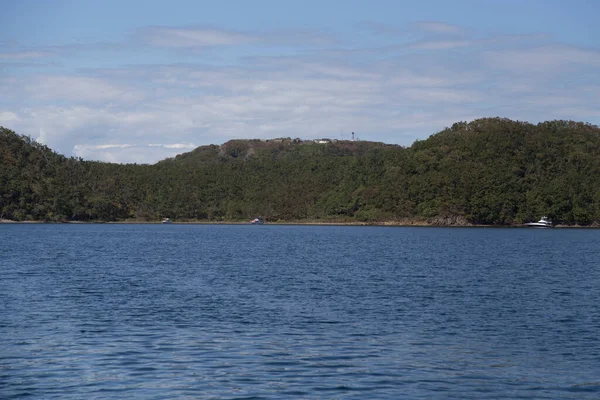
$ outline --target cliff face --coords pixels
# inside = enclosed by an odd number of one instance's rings
[[[33,141],[4,128],[0,129],[0,213],[5,219],[28,220],[157,220],[166,216],[176,220],[248,220],[260,214],[268,220],[313,220],[347,222],[402,221],[427,221],[433,225],[518,224],[547,215],[560,224],[598,225],[600,214],[600,129],[593,125],[569,121],[549,121],[537,125],[497,118],[458,123],[407,148],[380,143],[324,140],[320,143],[288,138],[268,140],[234,140],[221,145],[204,146],[154,165],[123,165],[68,159]]]

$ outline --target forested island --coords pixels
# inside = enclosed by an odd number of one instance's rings
[[[514,225],[536,220],[544,214],[563,225],[600,226],[600,128],[587,123],[568,121],[551,121],[534,124],[500,118],[487,118],[466,122],[459,122],[408,147],[367,141],[305,140],[286,138],[267,140],[233,140],[221,145],[202,146],[190,152],[150,165],[105,163],[65,157],[28,137],[0,127],[0,220],[64,222],[159,221],[166,216],[177,222],[243,222],[260,215],[268,222],[310,222],[454,225]]]

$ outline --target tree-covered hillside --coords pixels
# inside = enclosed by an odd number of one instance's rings
[[[535,125],[498,118],[490,118],[458,123],[407,148],[371,142],[334,141],[317,143],[295,139],[253,140],[234,140],[221,145],[202,146],[191,152],[151,165],[124,165],[85,161],[58,155],[46,147],[4,128],[0,128],[0,214],[4,219],[64,221],[156,220],[167,216],[175,220],[247,220],[261,214],[268,221],[324,220],[372,222],[418,220],[434,223],[518,224],[547,215],[560,223],[587,225],[600,224],[600,129],[592,125],[569,121],[551,121]]]

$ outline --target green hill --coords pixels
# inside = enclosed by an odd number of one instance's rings
[[[233,140],[221,145],[202,146],[192,151],[153,165],[126,165],[84,161],[59,155],[24,136],[0,127],[0,213],[4,219],[66,221],[156,220],[167,216],[174,220],[245,221],[261,214],[268,221],[310,221],[365,222],[425,221],[435,224],[519,224],[546,215],[563,224],[600,225],[600,129],[593,125],[569,121],[549,121],[537,125],[498,118],[488,118],[469,122],[460,122],[407,148],[375,142],[330,141],[323,143],[286,138],[267,140]]]

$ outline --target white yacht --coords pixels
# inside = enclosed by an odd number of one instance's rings
[[[173,222],[169,219],[171,218],[164,218],[162,221],[163,224],[170,224]]]
[[[264,224],[264,222],[262,218],[262,217],[258,216],[260,217],[258,217],[251,221],[251,224],[260,225]]]
[[[544,216],[537,222],[533,222],[525,224],[525,225],[529,227],[542,228],[552,228],[552,221],[547,218],[549,217]]]

